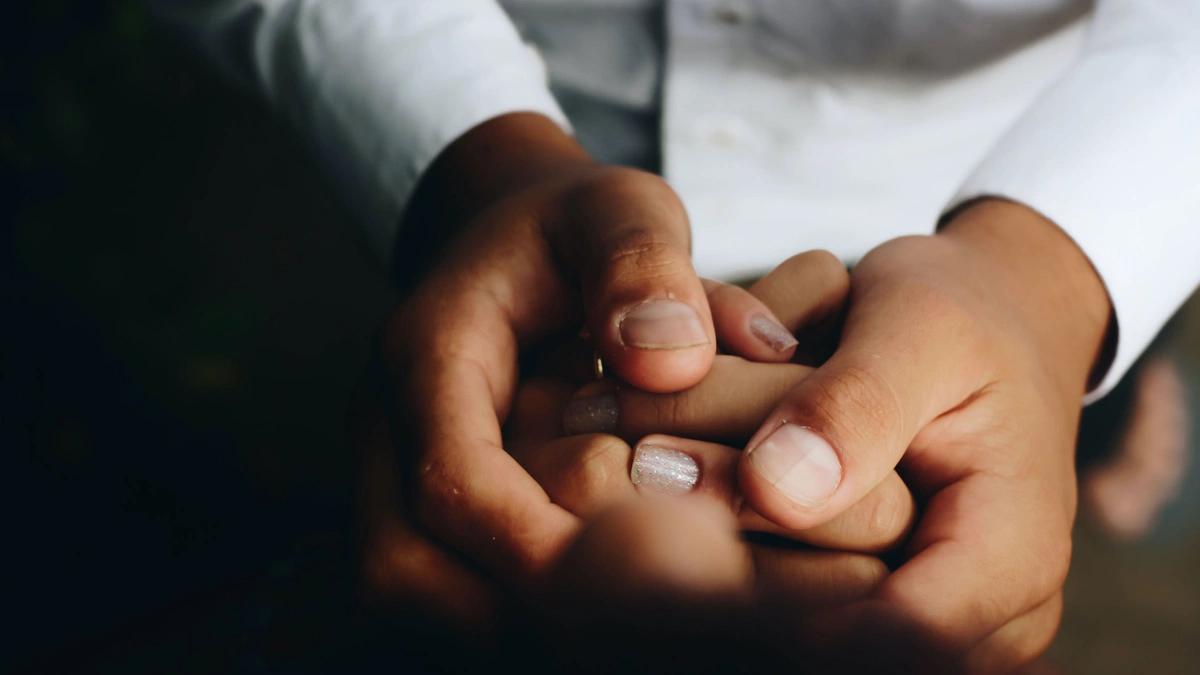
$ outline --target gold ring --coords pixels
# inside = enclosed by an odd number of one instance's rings
[[[603,360],[598,352],[594,352],[592,367],[594,378],[598,380],[603,379],[605,372]]]

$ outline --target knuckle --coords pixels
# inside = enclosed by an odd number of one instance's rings
[[[1043,615],[1035,618],[1035,624],[1023,635],[1015,639],[1011,649],[1014,663],[1021,665],[1031,662],[1048,649],[1058,631],[1061,622],[1062,612],[1062,602],[1061,595],[1051,599],[1050,604],[1037,612]]]
[[[459,512],[465,502],[467,490],[438,465],[430,464],[423,467],[415,482],[414,504],[416,513],[421,522],[429,525],[450,523],[455,513]]]
[[[859,555],[852,555],[845,561],[847,578],[852,580],[862,588],[872,590],[880,585],[888,575],[888,568],[882,560],[873,556]]]
[[[1038,588],[1044,592],[1056,591],[1062,588],[1065,583],[1069,570],[1072,551],[1072,543],[1069,534],[1048,536],[1041,547],[1040,566],[1042,577],[1039,581]]]
[[[999,630],[968,654],[965,671],[969,673],[1003,673],[1013,672],[1038,658],[1050,645],[1059,628],[1062,614],[1062,595],[1058,594],[1048,600],[1046,604],[1019,618]]]
[[[839,369],[834,377],[821,379],[816,385],[817,389],[811,403],[814,412],[832,427],[838,437],[860,440],[866,430],[882,430],[890,444],[897,441],[905,436],[903,406],[897,391],[883,376],[873,369],[857,365],[849,365]]]
[[[882,549],[888,549],[897,543],[906,534],[911,518],[912,508],[911,499],[904,490],[889,489],[882,491],[872,502],[864,515],[864,534],[868,542]]]
[[[713,309],[714,313],[721,307],[737,308],[747,301],[749,301],[753,298],[748,291],[736,286],[722,283],[709,292],[707,297],[710,305]]]
[[[639,227],[621,237],[608,252],[606,259],[610,274],[614,281],[633,279],[648,279],[671,277],[686,270],[690,264],[677,246],[652,229]]]
[[[1038,644],[1033,656],[1037,656],[1051,644],[1061,625],[1064,611],[1064,596],[1060,590],[1051,598],[1047,613],[1045,622],[1038,634],[1039,638]]]
[[[1035,535],[1023,537],[1023,548],[1025,552],[1019,560],[1026,571],[1024,576],[1027,602],[1039,601],[1061,591],[1066,581],[1071,561],[1072,545],[1069,526],[1044,524],[1042,530]]]
[[[692,410],[691,397],[689,391],[673,394],[666,394],[655,397],[656,423],[657,430],[666,431],[679,431],[685,429],[692,418]]]
[[[570,491],[567,497],[577,504],[595,504],[617,493],[617,488],[628,482],[628,468],[631,452],[629,446],[615,436],[603,435],[586,436],[585,444],[578,455],[578,460],[565,489]]]

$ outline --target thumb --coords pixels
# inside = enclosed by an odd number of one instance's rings
[[[652,392],[678,391],[697,383],[708,372],[715,354],[716,340],[706,294],[690,260],[690,231],[684,208],[670,187],[658,177],[637,170],[610,170],[571,193],[563,212],[550,219],[548,235],[553,247],[570,268],[578,271],[590,331],[607,368],[637,388]]]
[[[863,498],[892,472],[918,432],[938,415],[956,406],[987,383],[976,341],[970,339],[969,319],[932,293],[916,292],[888,284],[864,291],[850,310],[840,346],[831,358],[785,396],[750,441],[739,465],[739,482],[748,504],[767,518],[785,527],[801,529],[825,523]]]

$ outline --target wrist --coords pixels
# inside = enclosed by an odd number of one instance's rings
[[[1007,306],[1021,326],[1025,327],[1040,354],[1067,378],[1065,385],[1072,388],[1093,384],[1094,375],[1107,367],[1112,312],[1111,303],[1103,283],[1087,257],[1074,241],[1054,223],[1029,207],[1007,200],[988,198],[971,203],[952,217],[942,228],[939,235],[954,240],[970,252],[975,268]]]

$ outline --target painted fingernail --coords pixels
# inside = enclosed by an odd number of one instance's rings
[[[651,300],[638,305],[622,318],[619,328],[622,342],[627,346],[643,349],[673,350],[699,346],[708,343],[708,338],[697,312],[687,304],[671,300]]]
[[[761,314],[757,314],[751,318],[749,326],[752,334],[776,352],[783,352],[797,345],[798,341],[785,327],[769,317]]]
[[[838,487],[842,474],[842,468],[837,454],[826,440],[808,429],[797,425],[784,423],[749,452],[749,462],[756,471],[788,498],[800,505],[808,507],[818,506],[826,502]]]
[[[564,431],[569,435],[592,433],[610,433],[616,430],[619,410],[615,393],[608,392],[600,394],[575,398],[569,401],[564,409],[563,420]]]
[[[631,482],[640,488],[670,495],[680,495],[691,491],[697,484],[699,477],[699,467],[695,459],[686,453],[666,447],[654,445],[641,445],[636,449],[630,474]]]

